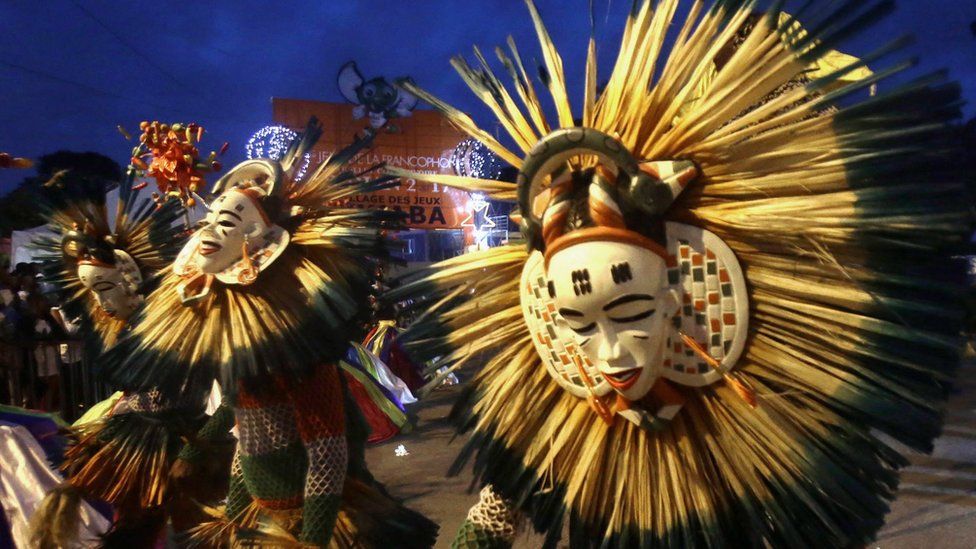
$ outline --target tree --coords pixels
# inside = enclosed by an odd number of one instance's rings
[[[47,180],[59,171],[67,169],[78,175],[95,177],[109,181],[116,182],[121,180],[123,172],[119,164],[110,158],[99,153],[91,152],[80,153],[71,151],[61,150],[56,152],[42,156],[36,164],[38,177]]]
[[[62,150],[42,156],[36,163],[37,175],[26,177],[18,187],[0,199],[0,234],[7,236],[12,231],[38,226],[44,222],[37,212],[36,199],[38,194],[48,192],[43,185],[59,172],[69,170],[75,175],[97,178],[110,182],[122,181],[123,172],[121,166],[110,158],[96,152],[77,152]]]

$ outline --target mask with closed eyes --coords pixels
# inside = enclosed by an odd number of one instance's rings
[[[590,359],[610,386],[628,400],[637,401],[647,393],[661,374],[661,366],[667,352],[670,320],[677,311],[679,303],[677,292],[667,284],[667,266],[664,258],[642,246],[611,241],[592,240],[569,246],[553,254],[549,260],[547,274],[557,311],[572,332],[580,348]]]
[[[142,299],[137,290],[142,282],[142,276],[134,260],[124,251],[114,250],[114,265],[92,258],[81,259],[78,264],[78,277],[81,282],[93,295],[100,308],[111,317],[126,321],[140,304]]]
[[[554,381],[576,396],[588,399],[596,411],[607,420],[618,412],[637,424],[646,424],[632,403],[658,402],[657,419],[669,420],[680,406],[669,383],[700,388],[725,378],[740,356],[746,338],[748,305],[744,278],[733,253],[716,235],[693,226],[667,221],[664,215],[672,202],[699,171],[688,161],[637,161],[612,137],[583,127],[554,131],[527,155],[519,175],[519,202],[522,230],[534,252],[526,263],[521,282],[522,312],[541,360]]]

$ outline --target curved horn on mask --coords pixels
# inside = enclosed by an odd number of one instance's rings
[[[64,254],[80,261],[87,258],[92,258],[109,265],[114,264],[115,260],[113,253],[113,248],[107,242],[101,242],[94,236],[86,232],[82,229],[71,229],[63,232],[61,240],[61,249]]]
[[[534,201],[542,190],[542,184],[546,176],[553,175],[564,168],[569,159],[579,156],[596,156],[605,167],[616,172],[616,187],[620,202],[649,215],[660,216],[668,209],[681,189],[698,173],[691,161],[672,161],[640,163],[620,141],[610,135],[591,128],[576,127],[558,130],[546,136],[526,155],[517,179],[519,208],[522,218],[521,229],[532,249],[544,250],[543,221],[533,210]],[[663,177],[658,172],[661,166],[674,167]]]
[[[663,160],[642,162],[639,167],[641,173],[639,177],[633,178],[627,183],[617,186],[622,201],[644,214],[651,216],[662,216],[690,182],[694,180],[700,172],[696,165],[690,160]]]
[[[605,163],[630,177],[637,177],[640,173],[637,161],[621,143],[611,136],[590,128],[575,127],[558,130],[544,137],[527,153],[517,179],[519,208],[522,216],[521,229],[529,243],[530,248],[542,250],[544,246],[542,235],[542,221],[535,213],[532,208],[535,198],[542,190],[542,183],[545,177],[561,170],[569,159],[578,156],[596,156]]]
[[[253,159],[242,162],[229,171],[215,183],[211,195],[216,196],[235,186],[241,186],[242,182],[252,181],[270,197],[283,191],[282,185],[283,171],[279,162],[267,159]]]

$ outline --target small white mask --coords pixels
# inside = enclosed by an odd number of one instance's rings
[[[548,262],[547,275],[558,311],[576,335],[579,346],[591,361],[598,366],[608,383],[627,400],[636,401],[645,396],[661,373],[662,363],[668,350],[666,346],[671,327],[670,319],[676,314],[679,304],[678,293],[668,286],[666,260],[659,255],[643,247],[617,242],[595,240],[572,245],[553,254]]]
[[[141,303],[141,297],[138,293],[138,289],[142,282],[142,276],[134,260],[127,253],[120,250],[114,250],[115,265],[109,265],[99,262],[83,260],[79,262],[77,274],[82,284],[92,292],[98,304],[109,316],[126,321]]]

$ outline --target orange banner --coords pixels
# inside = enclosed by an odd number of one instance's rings
[[[456,146],[465,136],[454,128],[436,111],[416,110],[411,116],[393,119],[389,124],[397,128],[395,132],[380,131],[374,140],[374,146],[360,157],[354,168],[363,169],[381,162],[420,173],[453,173],[449,160]],[[354,196],[352,205],[360,207],[390,207],[406,212],[406,224],[413,228],[436,229],[458,229],[469,215],[469,197],[467,193],[438,185],[410,180],[402,180],[396,188]],[[291,99],[273,98],[273,120],[277,123],[301,132],[312,115],[322,122],[323,134],[313,151],[312,165],[316,165],[334,151],[347,145],[369,124],[366,118],[355,120],[352,113],[354,105],[346,103],[336,103]]]

